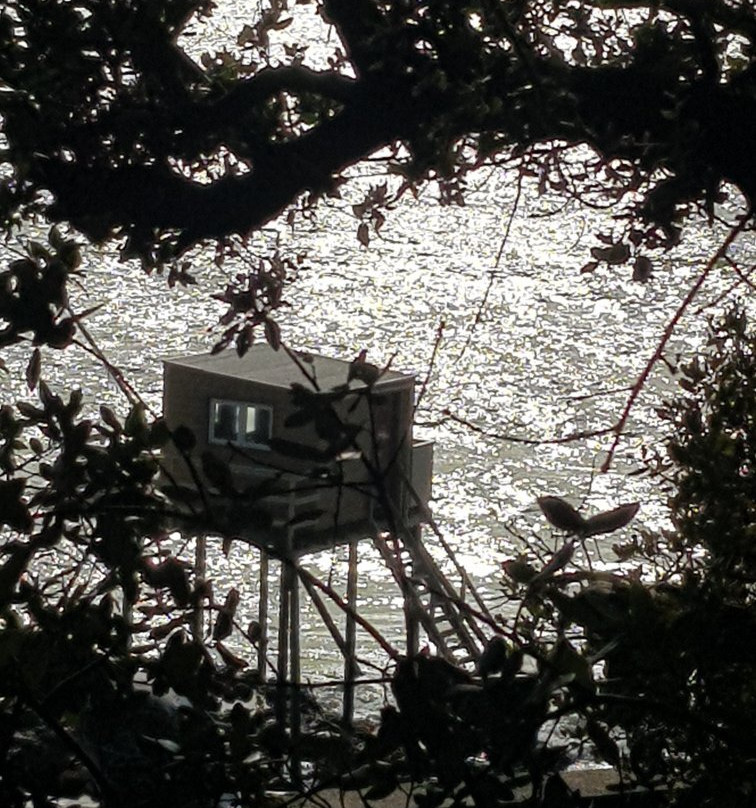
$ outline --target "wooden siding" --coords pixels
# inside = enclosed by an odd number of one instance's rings
[[[319,437],[312,423],[297,427],[286,427],[286,419],[297,411],[290,388],[272,380],[282,378],[282,371],[260,370],[260,378],[252,378],[249,367],[238,377],[228,371],[234,364],[226,360],[218,364],[224,372],[213,372],[213,356],[166,360],[164,367],[164,415],[171,430],[184,425],[192,431],[197,442],[193,455],[196,467],[201,468],[201,457],[207,452],[229,469],[235,490],[252,492],[262,481],[276,478],[276,491],[257,503],[273,519],[268,531],[255,527],[255,534],[276,545],[287,535],[295,550],[327,545],[329,536],[343,541],[356,534],[370,535],[376,518],[386,521],[405,520],[411,510],[417,512],[406,484],[412,477],[412,423],[414,396],[414,378],[392,372],[392,377],[368,390],[362,382],[353,381],[349,388],[354,391],[332,405],[340,421],[359,426],[355,444],[364,457],[321,463],[311,459],[292,457],[274,450],[242,448],[209,443],[210,401],[216,399],[261,405],[272,408],[272,439],[282,439],[299,446],[323,452],[328,442]],[[181,485],[192,486],[192,478],[183,460],[175,449],[168,446],[164,454],[167,469]],[[329,374],[345,381],[348,363],[328,359]],[[234,521],[234,506],[240,515],[245,509],[238,500],[225,515]],[[311,472],[319,467],[331,474],[313,478]],[[310,517],[290,529],[291,521],[309,513]],[[337,473],[343,476],[343,485],[334,484]],[[312,510],[321,509],[323,514],[315,519]],[[429,491],[430,480],[419,487]],[[381,482],[376,485],[371,469]],[[261,351],[258,359],[268,356]]]

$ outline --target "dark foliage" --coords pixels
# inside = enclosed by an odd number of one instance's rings
[[[616,546],[618,557],[651,563],[659,578],[649,585],[637,574],[596,572],[583,562],[586,540],[624,526],[636,512],[632,504],[586,518],[561,500],[540,500],[549,521],[570,533],[548,559],[521,557],[506,564],[507,585],[520,600],[517,619],[497,630],[474,675],[425,656],[399,661],[393,681],[396,707],[386,707],[377,733],[348,732],[313,712],[310,731],[298,736],[278,723],[265,686],[223,642],[236,630],[234,590],[218,601],[165,541],[178,522],[191,534],[206,531],[216,516],[203,497],[178,503],[158,487],[159,451],[170,440],[196,471],[192,437],[151,417],[132,390],[127,418],[102,407],[98,417],[83,415],[81,394],[53,392],[42,380],[42,351],[64,349],[77,339],[85,314],[71,311],[66,290],[81,261],[73,232],[96,244],[110,241],[150,269],[167,265],[169,283],[191,283],[190,265],[179,260],[192,246],[215,240],[219,259],[236,248],[232,241],[286,212],[291,223],[324,195],[338,195],[347,169],[381,151],[390,176],[353,207],[358,240],[367,247],[396,197],[433,180],[443,204],[464,204],[467,172],[491,164],[536,180],[541,190],[616,206],[616,232],[603,234],[585,269],[631,263],[637,280],[649,278],[650,255],[675,243],[685,216],[699,207],[713,217],[725,189],[735,187],[747,212],[756,194],[756,20],[750,0],[560,1],[273,0],[256,5],[232,52],[189,55],[192,26],[213,10],[210,0],[9,0],[0,10],[0,217],[7,231],[33,218],[53,225],[47,244],[33,243],[0,273],[0,347],[31,343],[26,379],[39,400],[0,407],[0,802],[12,808],[41,807],[89,793],[105,807],[210,806],[231,793],[240,806],[260,805],[266,789],[296,785],[296,763],[312,761],[315,786],[361,787],[369,800],[387,795],[409,778],[421,806],[502,804],[521,786],[537,805],[558,762],[548,735],[570,718],[576,743],[648,784],[684,785],[677,801],[690,806],[754,804],[754,652],[745,639],[754,628],[754,342],[740,313],[714,328],[707,356],[680,371],[686,397],[661,409],[674,434],[653,470],[669,488],[674,530]],[[245,351],[258,327],[277,348],[281,337],[272,318],[296,261],[275,254],[231,281],[219,297],[227,306],[221,343]],[[327,70],[304,66],[302,43],[287,43],[285,62],[273,61],[267,42],[303,9],[314,10],[339,40]],[[313,424],[334,451],[312,462],[328,461],[355,438],[331,417],[336,391],[300,391],[299,423]],[[210,639],[192,631],[201,606],[216,617]],[[352,369],[368,386],[379,370],[365,361]],[[227,481],[217,468],[213,483],[222,491]]]
[[[696,204],[712,212],[725,182],[734,184],[750,202],[756,192],[754,121],[756,117],[755,24],[751,0],[667,0],[656,2],[520,0],[467,2],[384,0],[269,0],[240,22],[237,47],[201,57],[187,50],[195,21],[212,12],[209,0],[110,2],[95,0],[11,0],[0,17],[0,108],[6,140],[0,211],[7,224],[36,210],[52,221],[70,223],[95,243],[117,236],[125,256],[139,256],[150,265],[168,261],[195,243],[253,231],[299,202],[338,192],[346,168],[386,148],[388,170],[405,179],[400,192],[430,178],[439,181],[441,202],[463,203],[467,170],[485,164],[508,165],[561,193],[626,202],[633,219],[594,252],[594,262],[623,263],[633,258],[638,275],[647,275],[646,250],[674,243],[680,218]],[[312,69],[303,62],[307,42],[290,42],[285,61],[269,57],[268,42],[306,7],[334,31],[339,41],[327,69]],[[379,186],[354,210],[363,244],[382,225],[391,194]]]
[[[742,311],[735,310],[711,326],[708,348],[700,358],[678,370],[683,397],[659,407],[659,414],[671,426],[665,455],[649,457],[649,468],[668,493],[673,529],[658,535],[643,532],[628,543],[615,545],[615,554],[628,564],[640,563],[637,571],[611,573],[586,570],[577,555],[547,579],[538,578],[535,566],[523,579],[524,558],[507,571],[512,581],[527,579],[522,627],[528,637],[550,624],[562,635],[583,636],[581,658],[602,664],[591,671],[592,690],[579,724],[603,759],[623,767],[643,784],[671,789],[679,806],[748,806],[754,801],[753,736],[756,656],[749,638],[756,627],[754,602],[753,503],[756,343]],[[641,578],[642,567],[654,575],[649,579]]]

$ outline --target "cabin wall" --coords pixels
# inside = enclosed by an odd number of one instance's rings
[[[298,409],[293,405],[290,390],[243,379],[235,379],[193,369],[166,365],[164,377],[164,415],[171,430],[181,425],[190,428],[196,437],[197,455],[208,449],[214,451],[228,451],[225,447],[209,442],[209,416],[211,398],[253,403],[271,407],[273,411],[272,435],[303,446],[321,449],[326,447],[326,441],[319,438],[312,424],[296,427],[285,427],[285,421]],[[370,458],[374,456],[373,433],[374,426],[383,456],[379,465],[386,467],[390,459],[395,457],[401,445],[407,443],[411,429],[413,389],[409,378],[409,384],[402,387],[395,386],[390,391],[372,393],[373,403],[369,404],[366,396],[350,396],[334,405],[334,409],[344,422],[359,424],[364,430],[358,438],[359,448]],[[309,469],[313,464],[312,459],[297,460],[269,450],[243,449],[244,453],[267,464],[272,463],[294,471]]]
[[[369,397],[360,397],[358,407],[353,407],[354,399],[347,399],[339,404],[338,411],[343,420],[359,424],[364,428],[357,440],[359,447],[374,467],[381,482],[380,498],[387,498],[391,508],[400,519],[406,511],[406,481],[411,477],[412,427],[414,399],[414,387],[411,379],[408,384],[386,391],[374,390]],[[384,512],[388,502],[379,502],[380,508]]]
[[[312,423],[294,428],[284,426],[287,419],[295,410],[289,389],[178,366],[166,364],[164,380],[164,414],[170,429],[185,425],[196,437],[194,456],[200,468],[202,455],[208,450],[230,469],[237,490],[247,490],[274,474],[272,467],[290,472],[280,477],[275,495],[261,500],[261,506],[274,516],[274,530],[283,530],[287,521],[317,509],[324,511],[322,516],[305,520],[294,532],[306,544],[308,535],[324,536],[352,525],[368,528],[376,512],[384,518],[390,512],[400,519],[407,509],[404,481],[411,475],[411,429],[414,395],[413,379],[409,378],[385,391],[375,390],[368,396],[349,396],[333,406],[343,422],[359,424],[362,428],[357,440],[358,447],[380,473],[384,483],[377,489],[364,462],[356,458],[328,465],[343,474],[344,486],[325,485],[323,481],[302,478],[319,464],[311,459],[292,458],[270,450],[241,449],[209,443],[210,399],[223,399],[264,405],[272,408],[272,435],[305,447],[324,449],[327,443],[319,438]],[[166,465],[180,483],[191,485],[191,475],[176,450],[168,447],[165,453]],[[392,506],[386,510],[386,499]]]

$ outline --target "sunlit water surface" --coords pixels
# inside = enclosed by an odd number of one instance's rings
[[[291,307],[280,320],[289,345],[350,359],[365,347],[370,361],[414,373],[428,386],[417,414],[417,435],[435,440],[433,511],[444,535],[489,602],[496,608],[502,560],[516,553],[535,531],[547,533],[534,501],[541,494],[558,494],[594,510],[637,499],[643,504],[635,525],[657,526],[664,516],[659,497],[645,476],[627,476],[639,466],[639,448],[658,439],[653,405],[674,392],[674,382],[663,365],[657,368],[640,397],[609,474],[597,473],[610,442],[609,436],[561,444],[526,445],[480,434],[442,416],[446,409],[488,433],[546,440],[614,424],[624,406],[628,390],[650,357],[668,321],[723,236],[723,228],[693,227],[647,285],[631,282],[627,268],[580,275],[598,231],[610,227],[608,217],[525,190],[503,249],[502,237],[516,197],[513,176],[484,170],[472,177],[465,207],[439,207],[433,187],[398,205],[368,249],[359,246],[351,206],[377,177],[361,176],[344,189],[344,199],[321,205],[312,221],[299,221],[293,229],[275,222],[249,243],[249,261],[277,246],[284,254],[308,256],[288,295]],[[161,398],[161,356],[209,350],[218,335],[212,329],[222,309],[211,297],[243,263],[214,267],[211,253],[196,257],[198,286],[168,290],[163,276],[149,276],[110,255],[87,252],[77,308],[101,305],[87,320],[88,329],[104,352],[159,411]],[[360,612],[399,648],[402,644],[401,597],[368,542],[360,568]],[[103,402],[124,410],[125,403],[103,368],[80,349],[44,354],[44,377],[61,386],[80,386],[91,409]],[[210,573],[219,597],[233,585],[242,592],[241,623],[255,617],[258,561],[250,548],[237,543],[226,558],[210,543]],[[339,678],[342,662],[314,608],[302,598],[304,674],[315,679]],[[707,315],[722,310],[723,301],[695,315],[734,281],[716,274],[697,299],[670,344],[665,356],[690,355],[700,344]],[[306,565],[343,592],[345,572],[343,552],[337,549],[306,560]],[[26,354],[8,355],[9,373],[3,380],[6,401],[28,394],[22,388]],[[381,666],[385,659],[363,631],[359,632],[360,656]],[[734,249],[743,267],[754,264],[754,245],[739,243]],[[372,705],[382,691],[365,687],[357,697]],[[429,547],[444,566],[449,562],[430,533]],[[440,331],[438,354],[432,370],[428,366]],[[611,561],[610,538],[601,557]],[[242,642],[234,647],[251,656]],[[233,24],[233,13],[221,22]]]

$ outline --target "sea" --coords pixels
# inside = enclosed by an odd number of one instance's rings
[[[169,288],[165,274],[144,272],[137,263],[120,261],[116,250],[87,247],[70,295],[76,311],[92,310],[84,322],[91,338],[159,415],[162,399],[162,357],[210,350],[219,339],[222,304],[213,298],[234,275],[275,251],[299,261],[278,320],[288,346],[351,360],[363,349],[372,363],[415,374],[421,394],[414,435],[435,441],[432,510],[441,534],[494,613],[508,610],[502,591],[502,563],[533,546],[559,545],[535,504],[538,496],[560,495],[587,514],[627,502],[640,501],[639,515],[623,533],[665,526],[665,493],[643,471],[642,453],[661,448],[665,434],[654,408],[678,392],[675,367],[694,356],[705,340],[707,321],[750,292],[725,262],[720,262],[687,309],[637,398],[609,471],[601,471],[613,435],[567,440],[567,436],[609,428],[616,423],[666,328],[733,223],[735,206],[723,206],[716,221],[692,217],[678,246],[655,260],[648,282],[634,281],[629,266],[605,267],[581,273],[599,239],[619,227],[611,212],[538,189],[537,177],[519,184],[515,171],[485,166],[468,175],[464,205],[441,205],[438,187],[432,183],[393,202],[382,228],[363,246],[353,209],[371,188],[388,181],[389,192],[397,187],[378,156],[350,170],[339,199],[325,199],[306,217],[272,222],[248,239],[239,257],[216,267],[211,246],[188,255],[197,284]],[[124,414],[128,405],[106,368],[87,351],[74,346],[64,351],[43,350],[42,376],[56,389],[79,387],[92,414],[103,403]],[[358,611],[398,648],[404,639],[400,591],[369,541],[360,546]],[[218,601],[232,586],[241,592],[240,625],[257,618],[259,556],[250,546],[235,542],[227,556],[212,538],[208,543],[208,570]],[[302,673],[309,682],[337,681],[343,674],[343,661],[318,612],[302,595]],[[187,35],[189,51],[235,49],[248,3],[221,2],[213,20]],[[25,386],[28,345],[3,353],[8,370],[0,379],[4,404],[35,397]],[[303,560],[307,568],[342,594],[346,575],[345,550],[336,548]],[[316,67],[336,43],[313,19],[292,25],[285,36],[309,36],[306,56]],[[357,648],[371,679],[390,669],[382,652],[360,628]],[[47,226],[33,223],[0,245],[2,260],[17,258],[24,238],[39,238]],[[747,274],[756,264],[754,240],[739,239],[729,253]],[[590,548],[594,565],[616,566],[612,536]],[[386,688],[375,684],[357,690],[358,709],[369,709],[388,694]],[[453,565],[434,533],[426,531],[427,546],[442,567],[453,575]],[[253,650],[240,634],[228,642],[252,664]]]

